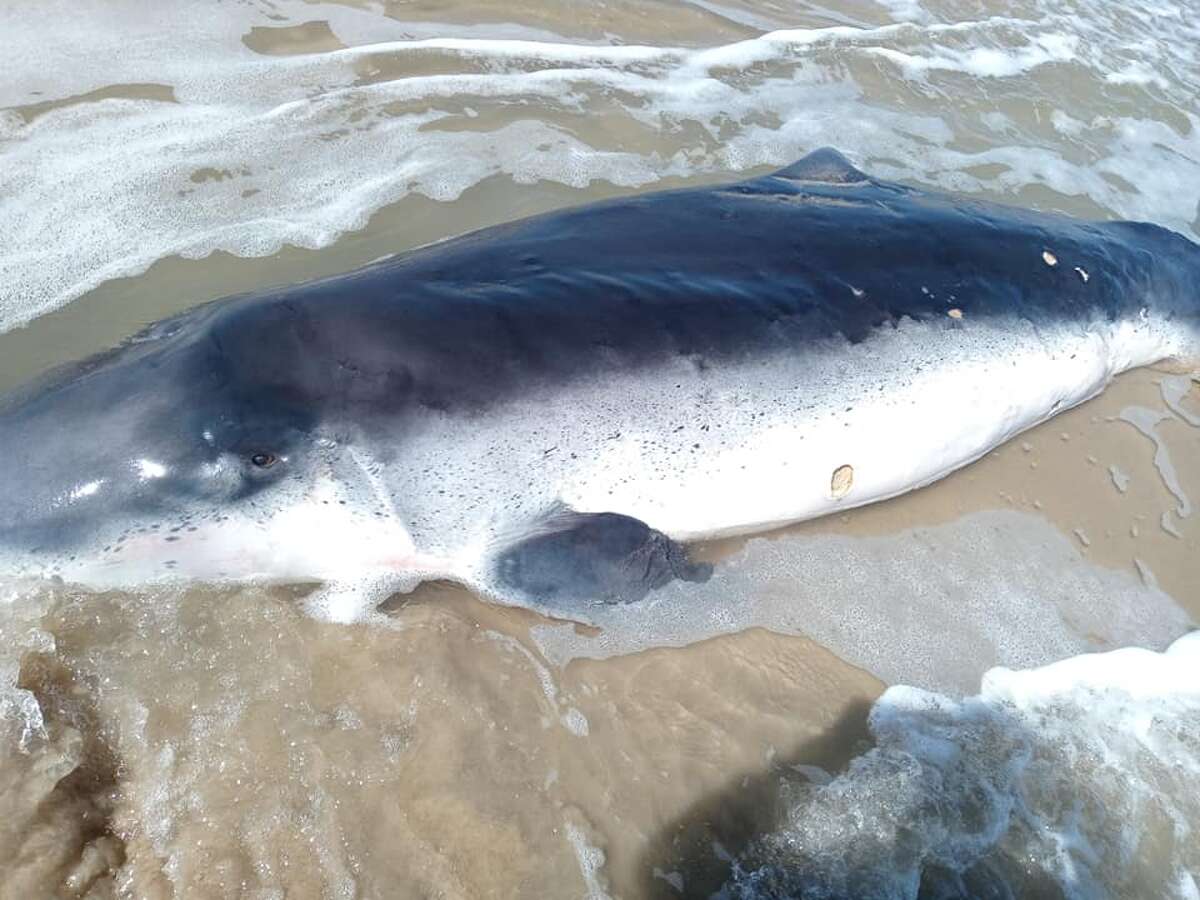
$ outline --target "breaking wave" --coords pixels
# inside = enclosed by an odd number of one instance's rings
[[[1193,632],[1160,653],[1135,648],[1078,656],[1028,671],[997,668],[985,674],[979,694],[963,700],[904,686],[890,688],[873,707],[869,724],[877,746],[853,760],[845,774],[796,785],[785,823],[738,861],[735,877],[721,893],[728,900],[772,898],[1008,898],[1033,896],[1194,898],[1200,895],[1200,843],[1193,832],[1200,813],[1200,634]]]

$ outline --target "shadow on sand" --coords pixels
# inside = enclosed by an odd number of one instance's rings
[[[641,862],[642,879],[636,896],[662,900],[709,898],[730,885],[735,859],[751,870],[766,863],[772,872],[751,888],[720,893],[723,900],[874,900],[860,894],[843,897],[818,888],[815,893],[800,886],[806,881],[798,855],[795,861],[757,859],[755,840],[780,829],[787,822],[789,787],[805,783],[804,766],[816,766],[835,776],[843,772],[853,758],[872,746],[866,721],[872,704],[862,700],[852,705],[819,736],[800,742],[788,753],[776,757],[771,766],[756,775],[737,778],[698,802],[665,828],[649,843]],[[990,853],[963,874],[930,866],[923,867],[915,900],[1065,900],[1061,887],[1043,872],[1001,851]],[[874,895],[892,900],[893,892]]]
[[[830,773],[838,773],[870,742],[866,722],[872,703],[859,700],[848,707],[822,734],[799,743],[788,752],[779,754],[770,767],[755,775],[731,780],[725,787],[696,802],[688,811],[664,828],[645,850],[641,867],[645,875],[637,895],[656,900],[677,900],[681,897],[708,897],[729,880],[732,860],[742,855],[756,837],[778,828],[786,816],[785,785],[804,779],[795,766],[816,766]]]

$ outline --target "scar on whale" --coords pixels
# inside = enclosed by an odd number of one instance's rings
[[[831,478],[830,490],[833,498],[839,499],[847,495],[851,488],[853,483],[854,473],[853,467],[848,464],[844,464],[835,469]]]

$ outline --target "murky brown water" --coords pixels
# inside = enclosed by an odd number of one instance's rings
[[[597,630],[485,604],[447,585],[391,601],[387,624],[333,625],[304,615],[298,588],[93,595],[52,586],[1,584],[0,897],[705,897],[729,879],[732,859],[787,818],[796,787],[840,769],[868,746],[867,713],[887,681],[969,693],[992,664],[1029,665],[1140,640],[1159,650],[1200,614],[1200,528],[1179,501],[1200,496],[1200,400],[1193,389],[1173,414],[1162,397],[1186,390],[1174,373],[1142,370],[928,490],[752,542],[725,542],[703,552],[746,560],[727,603],[741,611],[691,629],[679,604],[605,620]],[[630,3],[243,4],[217,24],[180,3],[175,37],[157,16],[127,18],[118,5],[68,22],[65,11],[4,13],[16,39],[0,104],[0,160],[19,173],[0,209],[14,236],[0,268],[0,389],[116,341],[146,322],[220,295],[342,271],[375,258],[479,226],[620,192],[719,179],[787,161],[822,143],[836,143],[879,174],[1082,214],[1149,218],[1185,231],[1200,224],[1197,72],[1187,16],[1130,5],[1045,10],[1036,4]],[[700,81],[688,48],[728,47],[774,28],[865,28],[726,52]],[[557,43],[667,47],[658,57],[567,62]],[[543,48],[403,48],[396,41],[442,37],[533,40]],[[1166,863],[1118,891],[1111,877],[1096,896],[1188,896],[1156,882]],[[1168,415],[1156,428],[1172,468],[1154,465],[1155,443],[1121,415],[1139,407]],[[1156,853],[1195,866],[1188,836]],[[68,65],[89,45],[107,65]],[[527,75],[569,69],[549,90]],[[877,31],[898,15],[913,23]],[[62,164],[64,145],[83,162]]]

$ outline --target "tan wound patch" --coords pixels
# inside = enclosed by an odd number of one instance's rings
[[[962,319],[964,314],[962,310],[958,308],[952,308],[947,311],[948,316],[954,319]]]
[[[1057,266],[1058,262],[1057,256],[1048,250],[1044,250],[1042,256],[1045,263],[1050,267]]]
[[[839,499],[847,495],[852,486],[854,475],[853,467],[849,465],[843,465],[834,470],[832,475],[830,488],[833,498]]]

